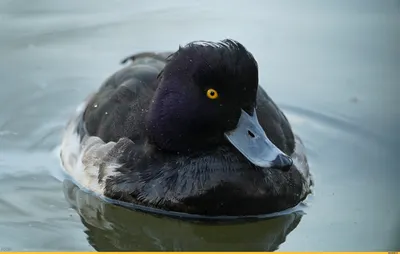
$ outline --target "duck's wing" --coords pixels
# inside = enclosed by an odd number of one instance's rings
[[[117,161],[124,160],[124,156],[132,157],[130,153],[138,151],[133,147],[145,141],[144,129],[144,119],[149,104],[157,87],[157,77],[164,67],[166,59],[147,54],[138,54],[130,57],[131,63],[108,78],[94,94],[90,96],[79,106],[67,125],[62,140],[60,155],[63,167],[74,180],[82,186],[99,194],[103,194],[104,185],[103,179],[115,174],[115,169],[120,167]]]
[[[289,155],[294,154],[295,144],[295,138],[288,120],[284,114],[275,103],[268,95],[263,88],[259,85],[257,96],[257,114],[260,125],[262,126],[268,137],[274,144],[284,152]]]
[[[82,122],[85,127],[81,135],[95,136],[101,138],[104,142],[117,141],[121,138],[125,137],[139,143],[143,140],[144,134],[144,119],[147,113],[148,107],[157,87],[157,77],[164,67],[167,57],[170,53],[150,53],[146,52],[130,56],[124,59],[123,62],[131,61],[131,63],[108,78],[91,98],[88,102],[82,118]]]
[[[259,122],[265,131],[269,139],[284,152],[292,157],[295,168],[301,173],[301,179],[295,179],[289,180],[295,183],[302,183],[301,192],[296,201],[300,201],[307,197],[310,192],[313,185],[313,181],[308,162],[306,157],[304,145],[299,137],[293,133],[291,126],[285,115],[268,95],[263,88],[259,86],[257,97],[257,114]],[[277,175],[265,180],[271,186],[275,186],[277,190],[283,181],[287,181],[288,181],[287,174],[283,173],[280,171],[272,171]],[[277,181],[277,179],[281,179],[282,181]]]

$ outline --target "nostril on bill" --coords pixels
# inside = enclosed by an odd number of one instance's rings
[[[252,138],[256,137],[255,136],[254,133],[249,130],[248,131],[248,135]]]

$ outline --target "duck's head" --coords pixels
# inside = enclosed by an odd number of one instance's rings
[[[258,122],[255,109],[258,84],[258,71],[257,62],[244,46],[233,40],[224,40],[220,42],[191,42],[171,55],[164,69],[158,79],[159,85],[150,106],[146,123],[150,140],[160,148],[166,151],[184,153],[202,150],[229,143],[235,147],[252,163],[257,166],[289,169],[293,161],[271,142]]]

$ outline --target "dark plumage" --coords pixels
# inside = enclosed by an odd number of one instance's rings
[[[101,194],[114,199],[175,211],[209,215],[253,215],[279,211],[295,206],[307,196],[311,183],[307,162],[304,154],[296,148],[302,144],[293,134],[288,120],[258,83],[258,68],[255,59],[240,43],[232,40],[226,40],[217,43],[207,42],[196,42],[188,44],[172,54],[143,53],[127,58],[123,62],[132,61],[129,65],[112,75],[88,101],[85,109],[68,124],[76,127],[71,131],[78,134],[83,145],[91,137],[99,137],[107,149],[103,152],[82,148],[78,151],[70,152],[63,148],[61,157],[67,172],[74,176],[80,154],[84,154],[83,164],[87,172],[79,172],[80,176],[95,177],[97,182],[82,184],[90,189],[90,184],[98,184]],[[276,168],[260,167],[249,161],[224,135],[236,129],[242,110],[251,115],[255,107],[259,122],[267,137],[285,154],[290,155],[296,161],[293,165],[285,163]],[[70,146],[66,133],[64,147]],[[206,96],[215,96],[219,96],[214,100]],[[111,171],[111,165],[117,165]]]

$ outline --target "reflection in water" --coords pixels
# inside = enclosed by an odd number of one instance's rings
[[[156,251],[160,250],[167,251],[178,250],[203,251],[211,250],[218,251],[227,250],[244,251],[274,251],[286,240],[286,236],[297,227],[302,217],[300,212],[293,213],[262,221],[236,224],[227,224],[213,225],[201,224],[189,222],[166,218],[160,218],[153,215],[134,211],[104,202],[98,198],[81,190],[69,180],[64,180],[64,194],[66,199],[79,214],[83,223],[87,228],[85,232],[88,236],[89,243],[98,251]],[[253,223],[258,223],[256,228]]]

